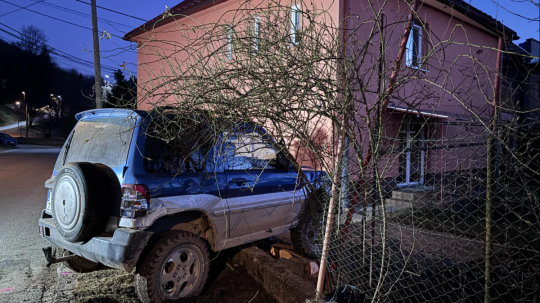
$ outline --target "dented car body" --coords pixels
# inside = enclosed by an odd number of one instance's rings
[[[102,109],[77,113],[78,123],[66,141],[55,165],[51,179],[46,181],[45,186],[48,190],[47,204],[39,219],[40,234],[51,243],[87,260],[131,272],[154,235],[177,230],[186,231],[205,240],[214,252],[286,232],[295,227],[305,194],[296,172],[280,153],[258,138],[268,136],[262,128],[249,125],[239,126],[233,131],[220,135],[203,157],[192,153],[191,157],[199,163],[190,165],[171,153],[170,143],[147,136],[151,116],[148,112],[119,109]],[[113,185],[108,191],[114,198],[108,207],[108,222],[103,232],[84,241],[67,241],[59,231],[54,216],[61,211],[71,217],[74,208],[58,210],[58,195],[53,192],[54,185],[60,171],[70,163],[86,162],[106,167],[107,178]],[[312,181],[323,176],[321,172],[305,170],[307,178]]]

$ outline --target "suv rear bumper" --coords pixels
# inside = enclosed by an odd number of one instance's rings
[[[95,237],[86,242],[79,242],[73,243],[65,240],[58,232],[53,218],[47,218],[43,210],[39,222],[39,229],[41,236],[54,245],[65,249],[75,254],[92,261],[97,262],[109,267],[120,269],[130,272],[135,267],[139,257],[153,233],[151,232],[122,228],[116,229],[112,237],[103,236]]]

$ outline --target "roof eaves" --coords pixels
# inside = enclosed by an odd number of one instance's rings
[[[168,17],[164,17],[165,12],[161,14],[129,32],[123,37],[123,40],[132,41],[132,38],[145,32],[160,27],[206,8],[210,6],[218,4],[228,0],[184,0],[169,10],[170,16]]]
[[[466,2],[462,0],[436,0],[439,2],[448,5],[477,22],[488,28],[493,30],[498,36],[510,35],[512,40],[520,39],[516,32],[495,19],[491,16],[482,11]]]

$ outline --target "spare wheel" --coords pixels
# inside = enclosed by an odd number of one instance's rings
[[[107,187],[106,179],[99,167],[91,163],[83,162],[66,164],[58,174],[55,179],[52,195],[52,207],[55,224],[59,233],[68,241],[73,242],[85,241],[103,232],[108,221],[110,206]]]

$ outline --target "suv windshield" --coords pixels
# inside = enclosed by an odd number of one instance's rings
[[[82,162],[101,163],[111,167],[115,167],[121,164],[126,160],[136,120],[136,119],[128,117],[129,118],[101,118],[79,121],[74,130],[69,147],[68,153],[64,163],[77,162]]]

